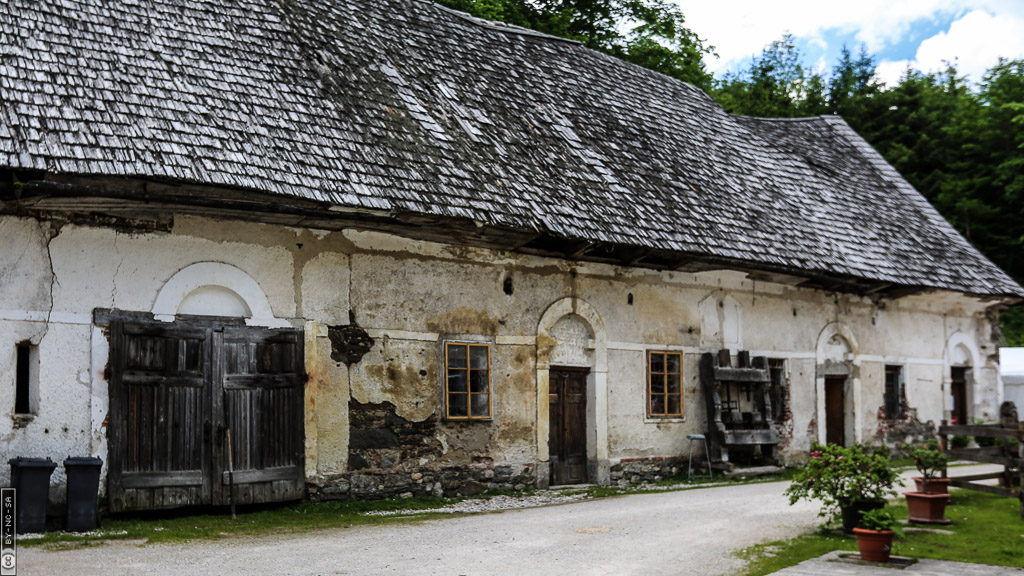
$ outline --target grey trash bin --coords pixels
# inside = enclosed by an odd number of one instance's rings
[[[98,525],[98,512],[97,503],[100,472],[103,462],[99,457],[70,457],[63,462],[67,476],[67,511],[65,521],[65,530],[78,532],[95,530]]]
[[[57,464],[48,458],[32,458],[18,457],[8,460],[12,470],[11,479],[12,487],[16,489],[16,528],[18,534],[31,533],[37,533],[45,531],[49,490],[49,484],[50,476]]]

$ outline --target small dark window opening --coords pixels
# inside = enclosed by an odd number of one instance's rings
[[[902,366],[886,366],[885,371],[885,387],[884,391],[885,417],[888,419],[898,419],[903,417],[903,387]]]
[[[512,295],[514,292],[513,281],[511,276],[509,276],[504,279],[503,286],[503,290],[506,295]]]
[[[785,359],[771,358],[768,360],[770,380],[770,386],[769,391],[772,410],[771,417],[774,423],[779,423],[785,421],[787,390],[785,371]]]
[[[32,367],[32,361],[35,354],[34,347],[28,341],[16,344],[16,367],[15,414],[34,414],[32,392],[34,371]]]
[[[969,424],[967,413],[967,368],[963,367],[952,367],[951,372],[950,407],[951,424],[956,425],[965,425]]]
[[[628,305],[633,305],[634,301],[634,295],[631,293],[629,293],[627,297],[627,301]]]

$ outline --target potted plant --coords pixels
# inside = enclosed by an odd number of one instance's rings
[[[838,513],[842,515],[844,532],[851,533],[860,520],[860,514],[868,510],[884,507],[885,497],[896,493],[893,487],[898,475],[891,468],[888,458],[873,452],[863,445],[855,444],[849,448],[833,444],[823,445],[814,442],[811,447],[810,457],[807,465],[794,474],[793,481],[786,491],[792,505],[800,499],[820,500],[823,505],[818,515],[832,517]]]
[[[877,509],[864,513],[861,517],[859,524],[853,531],[856,537],[862,561],[885,563],[889,561],[891,553],[894,536],[901,533],[893,515],[884,509]]]
[[[905,447],[921,475],[914,478],[918,493],[935,494],[948,494],[949,479],[944,477],[948,460],[946,454],[942,452],[936,440],[931,439],[915,447]]]
[[[936,478],[938,474],[945,471],[947,458],[934,442],[929,442],[911,450],[910,454],[922,476],[914,479],[918,483],[917,492],[905,492],[909,514],[909,520],[916,523],[939,524],[950,524],[949,520],[944,517],[945,508],[950,498],[948,491],[949,480],[945,478]]]
[[[908,520],[915,523],[934,524],[950,524],[951,521],[944,517],[945,509],[951,494],[930,494],[919,492],[905,492],[909,515]]]

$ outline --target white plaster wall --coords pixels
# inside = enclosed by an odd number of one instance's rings
[[[787,373],[790,390],[789,396],[791,420],[791,439],[782,452],[783,457],[789,460],[798,460],[809,448],[812,441],[816,439],[817,423],[817,398],[815,388],[816,384],[815,380],[816,368],[814,358],[788,358],[787,363]]]
[[[302,279],[301,288],[303,316],[325,324],[338,325],[348,324],[350,275],[349,270],[349,258],[347,254],[332,252],[325,252],[317,255],[305,264],[302,270]]]
[[[358,322],[365,328],[448,334],[462,333],[535,335],[537,321],[548,305],[567,291],[568,281],[564,272],[553,267],[526,274],[510,264],[507,259],[497,254],[493,259],[470,263],[449,254],[445,260],[419,258],[405,253],[359,254],[352,255],[352,285],[351,300]],[[506,295],[503,290],[504,278],[509,275],[513,277],[513,295]]]
[[[613,459],[650,457],[682,454],[688,452],[689,444],[686,435],[705,431],[706,411],[703,396],[699,394],[699,356],[694,354],[683,354],[683,418],[648,418],[646,414],[646,355],[645,351],[619,350],[609,350],[609,399],[608,403],[609,451]]]
[[[39,412],[21,428],[14,428],[14,417],[0,418],[0,443],[6,456],[50,457],[61,462],[68,456],[99,456],[106,460],[105,433],[107,393],[104,373],[108,356],[105,335],[91,325],[94,308],[115,308],[134,311],[149,311],[161,286],[180,269],[199,261],[227,262],[244,270],[260,282],[277,314],[287,316],[295,311],[292,257],[284,248],[251,244],[245,237],[295,237],[295,232],[249,225],[231,225],[237,236],[233,241],[218,237],[226,225],[206,220],[202,227],[211,232],[209,239],[174,233],[125,234],[107,229],[65,225],[61,227],[25,218],[0,217],[0,364],[0,411],[13,415],[14,396],[15,344],[26,339],[39,346]],[[52,477],[51,490],[54,500],[63,500],[64,469],[59,466]],[[0,466],[0,485],[9,483],[9,466]]]
[[[946,398],[948,391],[943,388],[943,382],[946,377],[942,364],[911,364],[907,367],[905,377],[906,395],[909,405],[916,408],[920,420],[925,421],[932,421],[937,427],[944,417],[947,402]]]
[[[43,311],[48,309],[49,303],[50,266],[46,246],[48,227],[34,220],[0,216],[0,311]]]
[[[421,419],[441,409],[441,371],[437,342],[450,335],[492,341],[495,422],[466,425],[444,438],[453,453],[461,442],[473,442],[495,461],[528,462],[546,454],[537,432],[547,398],[537,399],[537,326],[550,304],[566,298],[586,302],[602,322],[607,349],[607,456],[611,459],[682,454],[687,447],[686,434],[704,430],[704,403],[699,391],[697,361],[701,352],[701,300],[730,298],[739,306],[743,347],[757,354],[787,359],[793,420],[787,453],[797,457],[818,434],[815,348],[822,329],[834,321],[846,327],[859,341],[859,435],[868,441],[874,437],[887,363],[906,365],[908,399],[923,421],[943,419],[946,341],[957,330],[969,335],[984,359],[975,371],[978,414],[999,408],[990,326],[982,302],[943,292],[882,302],[750,280],[738,272],[681,273],[635,270],[406,240],[375,232],[328,233],[176,216],[173,232],[124,234],[105,229],[64,225],[46,250],[49,227],[30,219],[0,217],[0,329],[0,381],[13,382],[13,343],[26,338],[41,339],[41,415],[24,430],[12,430],[10,418],[0,420],[0,437],[6,450],[29,448],[60,457],[102,452],[105,396],[103,337],[90,327],[93,308],[149,311],[162,285],[180,269],[198,262],[221,262],[241,269],[259,284],[277,318],[303,318],[317,333],[307,337],[307,369],[316,376],[307,397],[307,415],[307,469],[311,475],[345,471],[348,419],[343,417],[350,396],[362,402],[394,402],[403,418]],[[684,353],[684,419],[652,420],[645,418],[646,350],[678,350]],[[349,310],[379,344],[351,370],[331,360],[323,326],[349,323]],[[13,407],[10,386],[0,386],[0,402]],[[55,275],[51,312],[49,263],[51,256]],[[513,294],[503,292],[504,280],[512,277]]]
[[[0,454],[4,455],[0,473],[0,485],[9,486],[11,472],[6,460],[16,456],[50,458],[59,465],[67,457],[92,455],[90,439],[90,328],[71,315],[50,312],[50,258],[46,245],[51,233],[50,226],[28,219],[0,217],[0,411],[5,417],[0,418]],[[16,368],[16,345],[24,340],[38,347],[38,403],[35,415],[30,418],[19,417],[17,427],[14,416]],[[63,468],[58,466],[51,479],[51,500],[63,501],[63,493],[57,488],[64,480]]]
[[[879,422],[879,413],[884,410],[885,363],[876,361],[865,361],[861,364],[859,372],[862,389],[862,404],[859,411],[864,431],[863,440],[869,443],[875,441]],[[904,376],[906,383],[908,379],[905,371]],[[908,402],[910,399],[910,394],[908,390]],[[910,406],[916,406],[911,401]]]
[[[293,258],[286,248],[263,246],[244,241],[244,237],[264,238],[273,233],[273,228],[231,224],[239,236],[233,241],[181,235],[176,233],[128,235],[104,229],[68,226],[50,243],[56,281],[54,293],[54,312],[90,312],[95,308],[115,308],[124,310],[151,311],[160,287],[179,270],[197,262],[222,262],[236,267],[253,277],[267,296],[275,316],[287,318],[295,314],[295,294],[293,278]],[[215,230],[219,228],[214,222],[209,227]]]
[[[0,332],[3,336],[3,352],[0,356],[0,381],[6,384],[0,388],[0,401],[5,415],[12,415],[14,406],[15,343],[26,338],[37,341],[40,361],[38,371],[38,409],[34,416],[16,428],[13,417],[0,418],[0,451],[4,456],[0,472],[0,485],[10,486],[10,470],[6,459],[17,457],[50,458],[59,465],[51,478],[51,501],[63,501],[63,493],[58,488],[64,481],[63,460],[68,457],[93,455],[91,441],[91,381],[89,367],[90,329],[88,325],[59,324],[51,323],[48,330],[38,322],[7,322],[0,322]]]

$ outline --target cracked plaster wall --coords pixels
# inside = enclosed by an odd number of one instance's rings
[[[840,322],[855,334],[860,344],[862,387],[858,411],[863,439],[873,440],[882,392],[881,372],[887,362],[907,365],[907,399],[924,421],[944,418],[945,342],[959,331],[977,345],[982,362],[976,369],[975,415],[987,418],[998,402],[990,323],[977,300],[943,293],[880,302],[754,281],[737,272],[678,273],[627,269],[405,240],[382,233],[356,232],[331,233],[177,216],[171,233],[128,233],[65,224],[49,243],[51,225],[26,218],[0,217],[0,278],[0,335],[0,382],[13,382],[14,343],[27,338],[40,343],[40,414],[24,428],[15,430],[9,418],[0,420],[0,440],[13,455],[105,455],[103,420],[106,414],[105,339],[90,323],[94,307],[149,311],[162,284],[184,266],[203,261],[225,262],[250,274],[264,292],[276,317],[293,319],[306,329],[306,363],[310,378],[306,391],[307,475],[312,481],[346,473],[349,454],[349,401],[392,404],[398,417],[419,422],[442,411],[443,374],[439,342],[447,338],[491,342],[495,421],[459,424],[439,419],[435,435],[443,449],[424,465],[446,466],[478,462],[532,462],[538,458],[537,407],[536,337],[539,320],[551,303],[567,297],[584,300],[602,317],[608,344],[607,440],[610,460],[686,454],[686,434],[704,431],[704,407],[696,377],[698,355],[717,343],[701,341],[701,300],[730,297],[741,307],[742,346],[756,354],[787,359],[793,420],[786,458],[797,458],[817,434],[814,351],[819,333],[830,322]],[[684,352],[684,418],[656,420],[645,418],[646,352],[650,348]],[[368,354],[350,367],[331,359],[327,326],[348,324],[352,318],[377,341]],[[12,386],[0,386],[0,406],[13,406]]]

